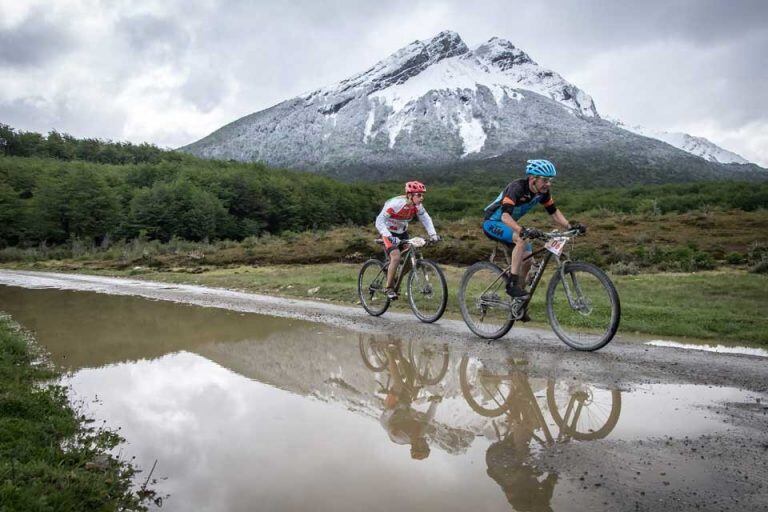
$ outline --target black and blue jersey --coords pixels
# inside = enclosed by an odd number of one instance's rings
[[[509,213],[516,222],[518,220],[537,204],[544,206],[549,214],[555,213],[557,209],[549,191],[545,193],[535,193],[531,191],[529,187],[528,178],[523,178],[510,182],[504,190],[499,194],[495,200],[484,209],[485,215],[485,220],[500,221],[503,213]]]

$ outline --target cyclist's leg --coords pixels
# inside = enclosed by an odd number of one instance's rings
[[[387,282],[386,287],[388,291],[392,290],[393,285],[396,272],[400,262],[400,251],[398,247],[392,243],[385,237],[384,239],[385,251],[388,257],[389,264],[387,271]],[[402,236],[407,236],[407,234],[399,233],[392,233],[392,235],[399,238]]]
[[[526,243],[516,243],[519,239],[510,226],[499,220],[486,220],[483,224],[484,233],[492,239],[497,240],[512,247],[511,264],[511,277],[508,282],[507,290],[508,294],[514,297],[524,296],[526,294],[518,284],[519,280],[518,274],[526,248]]]

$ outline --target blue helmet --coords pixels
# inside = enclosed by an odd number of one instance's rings
[[[539,159],[537,160],[528,160],[525,173],[529,175],[545,177],[555,177],[557,173],[555,166],[548,160]]]

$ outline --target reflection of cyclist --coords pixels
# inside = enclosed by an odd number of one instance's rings
[[[419,460],[429,457],[430,449],[426,436],[435,430],[432,424],[441,397],[437,396],[429,397],[430,405],[426,413],[414,410],[411,406],[420,389],[415,382],[415,372],[412,366],[399,354],[399,349],[392,343],[387,348],[388,369],[391,377],[391,382],[384,403],[385,407],[380,419],[381,423],[387,431],[391,440],[398,444],[411,444],[411,458]]]
[[[505,418],[507,431],[501,439],[490,446],[486,453],[487,472],[502,488],[508,501],[517,512],[552,511],[550,504],[559,476],[553,472],[546,472],[537,467],[531,453],[531,444],[535,436],[535,431],[542,427],[543,420],[540,416],[528,376],[523,372],[515,371],[511,381],[512,385],[506,406]]]
[[[550,504],[558,478],[556,473],[541,471],[530,459],[529,444],[533,435],[533,430],[522,430],[518,426],[518,430],[514,430],[502,440],[492,444],[486,452],[487,474],[501,486],[509,503],[517,512],[552,511]]]
[[[532,252],[531,245],[523,243],[523,238],[536,236],[541,232],[534,228],[525,228],[518,223],[519,219],[533,207],[538,204],[542,204],[557,225],[564,229],[575,228],[586,229],[581,224],[575,223],[571,225],[562,213],[556,207],[550,192],[551,181],[556,175],[556,170],[553,164],[547,160],[529,160],[526,169],[526,177],[510,182],[494,201],[485,208],[485,220],[483,224],[484,233],[491,238],[514,246],[511,257],[512,274],[507,286],[507,293],[512,297],[528,298],[524,289],[526,276],[530,268],[530,259],[521,270],[522,259]]]
[[[377,231],[381,234],[390,262],[387,273],[386,293],[388,298],[393,299],[397,298],[397,294],[392,288],[395,273],[400,261],[400,252],[397,245],[401,242],[408,239],[407,227],[409,222],[417,215],[432,241],[439,239],[430,216],[422,204],[423,196],[426,191],[425,185],[417,181],[410,181],[405,184],[405,195],[393,197],[387,201],[376,219],[375,224]]]

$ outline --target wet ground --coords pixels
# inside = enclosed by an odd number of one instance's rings
[[[163,510],[759,510],[768,508],[768,374],[765,357],[710,353],[647,345],[620,338],[598,353],[582,354],[568,349],[548,332],[514,328],[503,340],[490,344],[476,340],[456,321],[424,326],[407,314],[370,319],[361,310],[214,290],[112,279],[1,271],[0,308],[34,333],[56,363],[68,369],[72,396],[87,413],[120,429],[127,442],[121,452],[147,470],[157,461],[158,491],[169,495]]]

